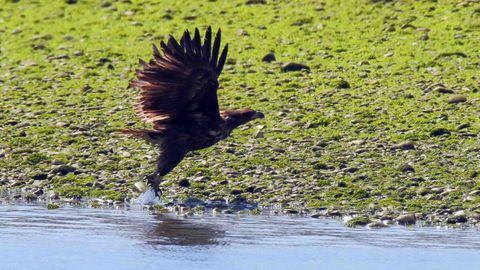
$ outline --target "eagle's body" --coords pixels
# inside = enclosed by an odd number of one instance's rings
[[[137,78],[131,81],[130,85],[141,90],[140,96],[136,108],[143,120],[153,123],[153,130],[133,129],[125,129],[120,131],[126,135],[141,138],[160,147],[160,155],[157,161],[157,171],[147,179],[157,194],[161,178],[175,168],[188,152],[210,147],[219,141],[227,138],[234,128],[256,118],[263,118],[263,113],[246,108],[238,110],[230,110],[220,111],[217,98],[218,80],[227,56],[228,46],[224,48],[218,58],[221,37],[219,29],[212,47],[211,29],[209,26],[202,46],[198,29],[195,30],[195,38],[191,39],[189,32],[185,32],[179,44],[174,38],[170,37],[167,44],[161,41],[162,55],[155,45],[153,51],[154,59],[147,63],[140,59],[143,70],[137,70]]]

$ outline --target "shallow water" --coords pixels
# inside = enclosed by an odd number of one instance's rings
[[[48,211],[45,206],[33,205],[0,205],[0,269],[119,269],[303,269],[392,269],[477,269],[480,265],[480,231],[472,229],[464,230],[429,228],[407,228],[399,226],[378,230],[346,228],[337,220],[274,216],[252,216],[236,215],[206,216],[182,218],[171,215],[153,215],[141,210],[120,210],[65,207]]]

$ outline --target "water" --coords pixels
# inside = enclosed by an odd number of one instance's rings
[[[33,205],[0,205],[0,269],[10,270],[21,269],[113,269],[117,270],[130,269],[230,269],[341,269],[369,270],[378,269],[480,269],[480,231],[473,229],[462,230],[427,228],[407,228],[399,226],[378,230],[346,228],[336,220],[270,216],[244,216],[240,215],[208,216],[182,218],[171,215],[153,215],[141,210],[92,209],[68,207],[48,211],[45,206]]]

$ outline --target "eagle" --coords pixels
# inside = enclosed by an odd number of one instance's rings
[[[218,80],[227,58],[228,44],[224,46],[220,54],[221,30],[218,30],[213,41],[211,27],[208,27],[205,33],[203,44],[197,27],[193,36],[186,29],[179,43],[171,34],[166,44],[163,40],[160,44],[161,51],[153,44],[153,59],[148,62],[139,59],[139,63],[142,68],[136,70],[136,78],[130,82],[129,87],[138,89],[140,94],[135,105],[136,113],[145,121],[152,124],[153,129],[121,129],[120,133],[127,136],[140,138],[159,147],[160,153],[157,161],[155,172],[147,177],[147,181],[157,196],[161,195],[160,185],[162,178],[175,168],[183,159],[187,153],[209,147],[228,137],[234,129],[252,120],[265,117],[262,112],[246,108],[227,110],[219,110],[217,93],[219,86]]]

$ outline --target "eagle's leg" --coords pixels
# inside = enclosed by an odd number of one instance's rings
[[[160,190],[159,186],[162,181],[162,176],[160,176],[158,172],[156,172],[146,176],[147,180],[147,181],[150,186],[154,191],[156,195],[156,196],[160,197],[162,195],[162,191]]]

